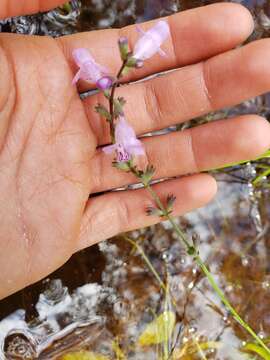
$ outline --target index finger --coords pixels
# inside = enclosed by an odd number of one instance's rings
[[[228,50],[242,43],[251,33],[254,27],[252,16],[246,8],[238,4],[228,3],[215,4],[182,12],[166,18],[169,24],[171,35],[170,39],[165,42],[162,48],[167,54],[167,57],[161,57],[157,54],[150,61],[146,61],[144,67],[133,72],[127,80],[135,80],[157,72],[168,70],[197,62]],[[132,25],[121,29],[100,30],[76,34],[62,37],[57,40],[70,64],[72,71],[76,71],[72,55],[72,51],[77,48],[85,48],[89,49],[97,62],[108,67],[112,73],[116,73],[121,64],[117,43],[119,36],[127,36],[129,40],[131,49],[138,38],[135,26]],[[142,24],[142,28],[145,30],[152,26],[156,20]]]
[[[13,0],[0,0],[0,17],[1,19],[14,16],[22,15],[26,15],[35,13],[42,12],[52,9],[66,2],[65,0],[27,0],[23,1]]]

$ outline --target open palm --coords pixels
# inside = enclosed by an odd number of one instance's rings
[[[94,111],[95,104],[101,98],[98,94],[81,101],[76,88],[71,83],[75,70],[70,54],[74,48],[82,47],[89,48],[99,62],[109,67],[114,74],[120,65],[116,39],[125,33],[133,45],[136,38],[134,26],[119,30],[110,30],[78,34],[57,39],[0,34],[0,191],[1,215],[0,238],[1,249],[0,258],[0,298],[5,296],[47,275],[61,265],[76,251],[121,232],[159,222],[158,218],[145,216],[145,208],[151,201],[144,190],[107,193],[89,198],[89,194],[95,194],[134,182],[132,176],[119,172],[111,167],[111,159],[101,152],[98,147],[109,142],[109,132],[106,124]],[[123,86],[117,90],[127,98],[126,115],[139,135],[169,126],[229,105],[237,104],[243,100],[268,91],[270,87],[270,69],[269,65],[270,40],[259,41],[238,49],[231,50],[247,38],[253,29],[253,22],[248,12],[239,5],[219,4],[181,13],[169,18],[172,36],[165,46],[168,58],[155,57],[128,80],[135,80],[160,71],[177,69],[162,76],[148,81]],[[167,135],[144,138],[144,142],[150,162],[157,168],[156,177],[171,177],[193,173],[194,175],[167,181],[155,187],[160,194],[174,193],[177,197],[175,214],[181,214],[204,204],[212,198],[216,190],[216,183],[208,174],[198,174],[200,171],[257,156],[270,146],[270,128],[266,120],[253,115],[210,123],[191,129]],[[25,5],[21,12],[35,10]],[[9,14],[17,12],[10,7]],[[51,1],[49,5],[56,5],[57,1]]]

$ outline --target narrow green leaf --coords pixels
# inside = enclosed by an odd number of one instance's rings
[[[265,158],[270,158],[270,150],[267,150],[267,151],[258,157],[254,159],[250,160],[245,160],[238,162],[227,164],[217,168],[209,169],[210,170],[220,170],[225,168],[230,167],[241,165],[246,163],[249,162],[261,160]]]
[[[270,360],[270,356],[268,352],[259,345],[251,343],[247,343],[242,349],[242,351],[247,352],[251,352],[255,353],[261,357],[262,359],[266,360]]]
[[[111,120],[111,116],[109,112],[106,107],[101,104],[97,104],[95,108],[96,112],[109,121]]]
[[[114,115],[116,119],[118,116],[123,114],[123,105],[122,101],[119,101],[119,99],[115,99],[114,102]]]

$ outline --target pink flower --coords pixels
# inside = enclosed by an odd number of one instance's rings
[[[143,145],[140,140],[137,139],[135,132],[131,126],[129,125],[124,116],[120,116],[115,128],[115,137],[116,143],[112,145],[104,147],[103,150],[106,154],[110,154],[116,151],[117,157],[117,162],[125,162],[130,160],[134,156],[145,155],[145,151]]]
[[[159,21],[149,30],[145,32],[138,26],[137,29],[142,35],[135,45],[133,54],[133,58],[143,61],[151,57],[158,52],[161,56],[165,56],[166,54],[160,47],[164,41],[168,38],[170,34],[170,30],[167,22],[163,20]]]
[[[74,50],[72,54],[75,62],[80,69],[78,71],[74,78],[72,84],[76,84],[80,79],[88,81],[95,84],[99,89],[103,90],[107,89],[111,87],[113,82],[112,78],[108,74],[107,69],[98,64],[94,59],[88,50],[83,48],[79,48]]]

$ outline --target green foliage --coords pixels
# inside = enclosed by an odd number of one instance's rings
[[[125,99],[122,97],[118,97],[118,98],[114,100],[114,116],[116,119],[119,115],[123,115],[123,107],[126,103]]]
[[[254,353],[258,355],[263,359],[266,360],[270,360],[270,356],[268,352],[263,348],[259,345],[252,343],[247,343],[242,349],[242,351],[250,353]]]
[[[103,117],[108,121],[111,121],[111,116],[109,112],[106,107],[101,104],[97,104],[95,108],[96,112]]]

